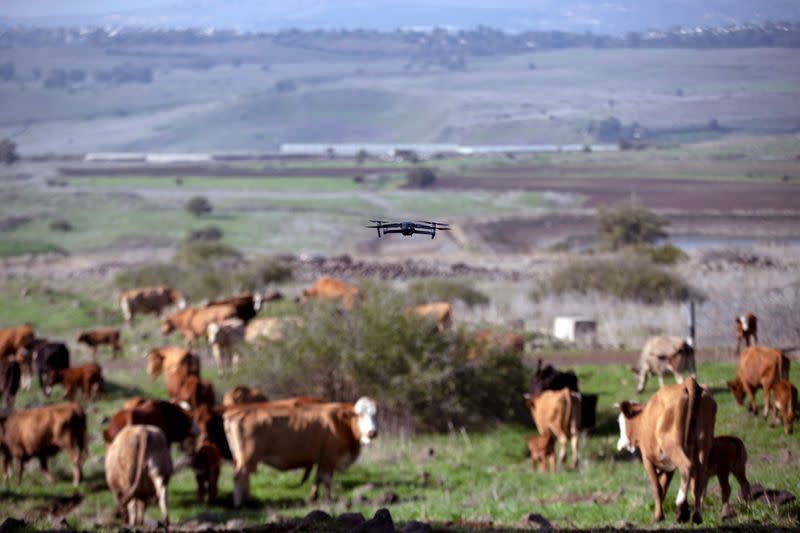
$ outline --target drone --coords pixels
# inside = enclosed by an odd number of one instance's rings
[[[416,233],[419,234],[430,235],[432,240],[435,236],[437,230],[446,231],[451,229],[447,223],[443,223],[424,221],[419,221],[415,222],[407,221],[390,223],[386,221],[378,220],[369,220],[376,225],[366,226],[368,228],[376,228],[379,238],[383,235],[394,233],[399,233],[405,236],[411,236]]]

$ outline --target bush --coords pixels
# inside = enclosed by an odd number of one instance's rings
[[[187,243],[178,249],[173,258],[173,262],[180,265],[192,267],[204,267],[212,266],[216,262],[223,259],[228,259],[241,260],[242,256],[238,250],[229,245],[223,243],[211,241],[197,241]]]
[[[684,251],[668,242],[659,246],[645,246],[637,248],[637,251],[650,259],[653,263],[665,265],[674,265],[689,258]]]
[[[290,266],[278,258],[266,256],[259,256],[249,263],[244,268],[242,272],[237,273],[236,280],[243,290],[256,290],[262,288],[266,285],[288,281],[292,278],[292,271]]]
[[[667,237],[664,227],[670,223],[667,219],[641,206],[632,203],[612,209],[600,208],[596,216],[597,231],[598,239],[614,250],[624,246],[647,244],[651,244],[660,239]]]
[[[74,229],[70,222],[64,219],[59,219],[49,222],[49,228],[51,231],[68,232]]]
[[[684,302],[693,299],[702,299],[701,295],[679,276],[662,269],[643,259],[626,256],[612,259],[602,259],[572,263],[558,271],[531,293],[532,298],[537,299],[545,293],[549,292],[558,294],[571,292],[585,294],[595,292],[607,294],[626,300],[634,300],[649,304],[658,304],[668,301]]]
[[[213,208],[207,198],[202,196],[194,196],[187,202],[186,206],[186,210],[190,212],[193,215],[198,217],[208,213],[212,212]]]
[[[303,326],[290,327],[282,341],[271,342],[257,350],[257,357],[245,358],[246,374],[276,397],[304,392],[339,401],[352,401],[361,395],[370,395],[378,401],[382,419],[418,431],[445,430],[451,425],[476,427],[499,420],[525,421],[527,415],[521,397],[526,373],[518,354],[492,353],[473,363],[466,362],[469,336],[461,332],[442,333],[425,326],[424,318],[404,312],[405,302],[402,296],[391,291],[372,291],[366,288],[367,294],[364,304],[343,315],[333,304],[322,303],[304,309]]]
[[[489,297],[484,293],[474,288],[472,285],[465,282],[461,282],[442,280],[426,280],[411,283],[408,288],[408,294],[414,305],[439,300],[453,302],[451,301],[459,300],[470,307],[487,305],[490,301]]]
[[[436,176],[432,169],[425,167],[416,167],[409,170],[406,175],[407,185],[408,187],[421,188],[428,187],[434,184],[436,180]]]
[[[16,162],[19,158],[17,151],[16,152],[17,147],[16,143],[9,139],[2,139],[0,142],[0,162],[10,165]]]
[[[216,226],[206,226],[206,227],[190,231],[186,239],[188,242],[203,241],[220,241],[224,235],[222,229]]]

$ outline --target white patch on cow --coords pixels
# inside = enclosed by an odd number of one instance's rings
[[[263,297],[260,293],[256,292],[253,297],[254,303],[254,311],[258,312],[261,308],[263,301]]]
[[[181,298],[178,303],[179,310],[180,309],[185,309],[187,305],[187,302],[185,298]]]
[[[692,337],[687,337],[685,341],[686,343],[689,347],[694,348],[694,338]]]
[[[631,443],[628,438],[626,428],[626,418],[623,412],[619,414],[618,420],[620,431],[620,437],[618,441],[617,446],[618,451],[625,449],[632,453],[635,452],[635,447]]]
[[[744,315],[738,317],[743,331],[746,332],[748,331],[748,324],[747,317]]]
[[[676,506],[679,506],[683,504],[686,499],[686,495],[682,487],[680,487],[676,498]]]
[[[216,323],[210,323],[207,328],[207,335],[209,343],[213,343],[216,342],[216,338],[220,331],[220,326]]]
[[[360,442],[363,444],[369,444],[373,438],[377,435],[377,424],[376,419],[377,409],[374,400],[367,397],[361,397],[356,403],[354,407],[354,411],[357,417],[357,423],[360,434]]]
[[[127,298],[123,298],[120,302],[120,304],[124,319],[127,321],[131,320],[132,316],[129,302]]]
[[[30,374],[26,374],[22,376],[21,381],[21,389],[26,390],[30,389],[32,378]]]

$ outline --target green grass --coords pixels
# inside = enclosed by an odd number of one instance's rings
[[[0,257],[10,257],[29,254],[50,254],[52,253],[64,255],[68,253],[59,246],[51,243],[4,238],[0,240]]]
[[[247,190],[302,191],[325,192],[350,192],[364,190],[370,187],[354,183],[351,178],[339,177],[334,178],[321,176],[285,177],[181,177],[182,182],[179,186],[176,182],[177,176],[171,177],[118,176],[120,177],[77,177],[69,179],[69,183],[76,186],[128,189],[172,189]],[[385,183],[383,187],[396,187],[403,179],[395,177]]]

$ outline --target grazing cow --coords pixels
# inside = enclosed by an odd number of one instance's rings
[[[21,384],[21,372],[20,365],[15,359],[0,358],[0,395],[2,395],[3,402],[7,408],[13,408],[16,396]]]
[[[189,346],[193,346],[198,338],[206,335],[208,326],[213,323],[219,323],[231,318],[236,318],[237,311],[236,307],[229,305],[216,305],[202,308],[189,307],[167,316],[161,321],[161,328],[162,334],[167,335],[173,331],[178,330],[184,338]]]
[[[210,440],[207,438],[200,440],[198,447],[193,454],[191,465],[194,471],[197,484],[197,493],[198,501],[202,503],[206,500],[206,495],[209,504],[213,504],[217,498],[217,494],[218,480],[221,467],[222,458],[219,448]]]
[[[232,305],[236,310],[235,317],[246,323],[255,317],[262,307],[263,301],[263,296],[257,292],[255,293],[247,293],[234,296],[229,298],[216,300],[210,302],[203,307],[207,308],[222,305]]]
[[[87,444],[86,415],[80,406],[74,403],[61,403],[12,412],[0,413],[0,449],[4,456],[4,478],[8,473],[8,468],[12,461],[16,461],[18,483],[21,483],[25,463],[32,458],[38,458],[41,469],[50,484],[55,482],[47,467],[48,458],[63,450],[67,453],[72,465],[73,485],[78,486],[82,477],[81,467],[88,451]]]
[[[116,328],[101,328],[99,329],[81,331],[77,338],[77,342],[85,344],[91,348],[91,357],[93,362],[97,361],[96,355],[98,347],[102,345],[110,345],[112,348],[112,356],[115,360],[122,349],[120,342],[120,331]]]
[[[189,413],[179,406],[170,402],[161,400],[143,400],[138,403],[135,408],[120,410],[111,417],[107,427],[103,432],[103,438],[106,443],[111,443],[123,428],[132,425],[150,425],[160,428],[164,433],[169,444],[178,443],[185,449],[193,449],[194,440],[199,433],[199,429]]]
[[[675,470],[680,474],[680,485],[676,501],[676,513],[678,522],[686,522],[689,518],[689,508],[686,497],[691,483],[694,501],[693,523],[702,523],[702,507],[706,484],[706,473],[710,459],[716,414],[716,404],[709,390],[698,385],[694,378],[688,378],[681,384],[667,385],[660,387],[644,406],[626,401],[619,405],[621,413],[619,417],[620,437],[617,446],[619,450],[626,449],[632,452],[638,447],[641,452],[643,465],[650,481],[652,495],[655,503],[654,520],[661,521],[664,517],[662,505],[668,485]]]
[[[768,416],[770,401],[770,393],[774,384],[783,379],[788,378],[790,360],[779,350],[762,346],[752,346],[744,349],[741,353],[736,371],[735,379],[726,383],[739,405],[743,405],[745,394],[749,400],[748,410],[754,414],[758,413],[754,393],[760,388],[764,389],[764,418]]]
[[[659,382],[659,386],[663,386],[664,382],[663,377],[666,372],[671,372],[675,377],[677,383],[682,383],[683,379],[681,373],[688,370],[692,377],[696,377],[696,373],[694,349],[690,340],[685,340],[671,336],[655,336],[649,338],[643,347],[637,367],[630,369],[638,376],[636,389],[637,393],[643,392],[649,375],[657,375]]]
[[[168,307],[175,305],[182,309],[186,306],[186,301],[183,295],[178,291],[168,287],[162,286],[155,286],[128,290],[123,292],[119,296],[119,301],[123,316],[127,323],[131,323],[134,315],[139,314],[152,314],[159,315]]]
[[[234,459],[234,506],[238,508],[249,493],[249,476],[254,473],[259,463],[265,463],[279,470],[286,470],[316,466],[316,475],[310,497],[316,501],[321,481],[326,485],[328,499],[331,497],[331,481],[335,470],[343,470],[358,458],[361,445],[370,443],[377,435],[375,401],[362,396],[355,404],[332,403],[304,405],[292,408],[272,407],[268,404],[249,404],[227,408],[223,414],[225,431]]]
[[[173,399],[178,402],[188,405],[192,410],[201,405],[206,405],[212,408],[216,403],[215,394],[213,386],[209,381],[201,379],[195,375],[189,375],[181,384],[177,396]]]
[[[207,326],[207,340],[211,348],[220,375],[224,375],[225,369],[232,367],[238,370],[239,354],[236,350],[236,346],[244,341],[245,326],[243,321],[238,318],[234,318],[217,323],[212,323]]]
[[[545,391],[536,396],[525,394],[532,418],[541,436],[550,431],[558,440],[560,444],[558,459],[559,464],[564,464],[567,452],[567,442],[570,442],[572,450],[572,468],[576,468],[578,464],[578,452],[581,410],[581,394],[570,390],[566,387],[558,391]]]
[[[516,354],[523,355],[525,342],[523,337],[517,333],[509,332],[503,332],[481,331],[475,335],[472,345],[468,353],[467,358],[470,362],[479,359],[488,350],[497,350],[503,352],[510,352]]]
[[[312,299],[333,300],[338,300],[346,310],[350,310],[356,302],[360,299],[361,295],[359,289],[337,280],[329,277],[320,277],[313,286],[302,291],[302,295],[298,301],[302,304]]]
[[[303,320],[298,317],[269,317],[267,318],[257,318],[251,321],[246,325],[244,333],[244,340],[249,343],[256,342],[259,338],[264,338],[271,341],[279,341],[283,339],[287,328],[292,326],[299,327],[303,325]]]
[[[791,434],[793,430],[793,424],[798,408],[798,391],[796,386],[786,379],[782,379],[773,386],[773,418],[772,425],[778,422],[778,413],[780,413],[783,422],[783,426],[785,434]]]
[[[64,369],[51,369],[48,374],[48,386],[51,387],[56,384],[61,384],[65,392],[64,398],[72,400],[76,390],[80,390],[89,401],[94,400],[97,394],[102,391],[103,383],[102,370],[100,366],[95,364],[83,365],[85,366],[72,367]]]
[[[531,379],[528,389],[528,394],[535,396],[547,390],[560,390],[565,387],[574,392],[579,392],[578,383],[578,379],[574,372],[570,370],[563,372],[550,365],[542,367],[542,360],[538,358],[537,368],[536,372]]]
[[[758,343],[757,328],[757,319],[755,315],[749,312],[735,318],[735,324],[736,348],[736,354],[740,353],[740,347],[743,339],[747,348],[751,345],[751,339],[754,346]]]
[[[153,381],[164,371],[166,390],[169,398],[176,398],[179,394],[181,386],[185,379],[191,375],[200,376],[200,358],[183,348],[171,346],[170,347],[154,348],[148,352],[147,372]]]
[[[228,406],[248,403],[265,402],[269,400],[261,391],[256,388],[240,386],[236,386],[225,393],[223,397],[222,406]]]
[[[47,376],[51,370],[62,370],[70,367],[70,355],[69,350],[64,343],[53,342],[49,342],[43,339],[38,339],[33,345],[32,349],[34,362],[40,386],[46,396],[50,395],[52,389],[47,383]]]
[[[529,437],[528,442],[528,449],[531,459],[532,470],[535,471],[538,463],[541,472],[545,472],[549,466],[549,471],[555,472],[556,468],[555,459],[556,459],[555,450],[555,444],[556,440],[554,434],[548,429],[542,434]]]
[[[452,303],[441,301],[418,305],[410,309],[410,312],[423,317],[435,318],[437,330],[444,331],[445,329],[449,329],[452,323]]]
[[[733,436],[715,436],[706,470],[707,481],[716,476],[719,480],[723,505],[721,515],[722,520],[735,516],[735,512],[729,507],[729,500],[731,489],[728,476],[732,473],[740,485],[739,498],[745,501],[750,501],[750,485],[746,476],[747,451],[741,439]]]
[[[4,358],[13,356],[15,357],[20,350],[27,350],[34,339],[34,333],[30,325],[24,325],[14,328],[8,328],[0,329],[0,358]]]
[[[167,486],[173,471],[173,466],[167,441],[164,434],[159,428],[149,425],[136,425],[124,428],[107,448],[105,459],[105,477],[110,490],[115,500],[117,512],[122,514],[124,521],[131,526],[143,525],[145,506],[157,501],[160,508],[163,522],[168,525]]]

